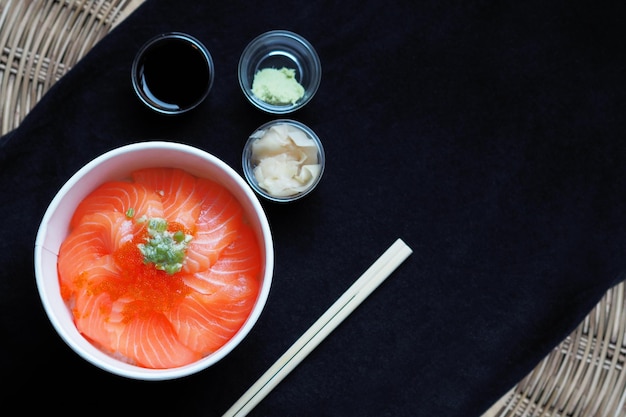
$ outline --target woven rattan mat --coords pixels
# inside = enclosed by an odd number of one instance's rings
[[[141,4],[144,0],[0,0],[0,136],[17,127],[24,117],[49,89],[58,80],[100,40]],[[609,290],[581,324],[523,379],[485,413],[483,417],[559,417],[626,416],[626,373],[623,369],[626,356],[626,285],[622,283]]]
[[[0,134],[4,134],[16,127],[32,107],[37,103],[44,93],[118,23],[141,4],[143,0],[16,0],[0,0],[0,94],[3,98],[0,102]]]

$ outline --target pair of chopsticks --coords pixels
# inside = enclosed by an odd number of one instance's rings
[[[367,297],[413,252],[401,239],[397,239],[348,289],[254,384],[243,395],[222,417],[242,417],[246,415],[276,386]]]

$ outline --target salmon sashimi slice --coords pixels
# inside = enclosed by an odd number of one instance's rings
[[[232,338],[245,322],[253,307],[258,289],[257,280],[241,277],[235,287],[236,291],[228,291],[226,285],[222,291],[209,296],[196,293],[192,293],[186,297],[184,301],[166,314],[176,331],[179,339],[187,346],[195,351],[200,352],[203,356],[214,352]]]
[[[199,198],[195,192],[196,178],[184,170],[172,168],[146,168],[132,172],[132,178],[135,183],[143,185],[160,196],[163,207],[164,218],[170,222],[178,223],[184,226],[188,230],[192,231],[198,217],[200,210]]]
[[[118,292],[113,290],[120,284],[120,270],[116,263],[111,261],[111,257],[103,257],[97,266],[85,272],[87,278],[84,285],[76,289],[73,294],[73,313],[76,326],[81,333],[102,349],[107,350],[110,345],[113,332],[120,329],[121,321],[115,322],[111,320],[114,307],[113,298],[118,296]]]
[[[249,277],[241,276],[216,293],[209,295],[196,294],[198,298],[206,308],[208,313],[214,316],[218,321],[220,325],[220,331],[231,337],[236,333],[246,320],[256,301],[256,296],[258,292],[258,281]]]
[[[260,254],[253,230],[243,222],[236,239],[223,251],[221,256],[209,271],[184,275],[182,280],[196,291],[187,296],[181,304],[166,315],[174,326],[181,340],[189,347],[204,354],[211,353],[221,346],[235,334],[245,322],[253,307],[259,290]]]
[[[111,303],[110,315],[106,319],[106,327],[109,337],[107,343],[101,346],[101,348],[116,357],[130,363],[134,363],[134,360],[118,352],[118,350],[121,343],[121,338],[130,319],[126,311],[128,306],[135,302],[133,298],[126,295],[122,295]]]
[[[100,258],[108,257],[124,243],[132,239],[137,226],[123,214],[118,212],[99,212],[84,216],[81,224],[71,232],[61,245],[59,251],[59,256],[57,264],[61,284],[67,291],[79,286],[80,281],[86,279],[90,270],[101,267]],[[104,259],[105,264],[112,261]]]
[[[202,294],[209,295],[221,290],[225,286],[229,285],[235,280],[241,276],[252,277],[256,278],[260,275],[261,255],[257,243],[255,234],[247,224],[241,223],[237,233],[236,240],[226,247],[219,258],[214,265],[207,270],[192,274],[187,274],[183,275],[183,280],[187,286]]]
[[[208,309],[205,304],[199,300],[200,296],[196,293],[192,293],[176,308],[167,313],[168,320],[172,323],[180,340],[187,346],[203,355],[209,354],[217,350],[231,338],[234,332],[220,324],[221,319]]]
[[[182,366],[193,362],[201,358],[200,354],[190,349],[179,341],[172,325],[162,313],[155,312],[146,317],[140,315],[127,323],[119,337],[115,351],[134,361],[139,366],[158,369],[162,369]]]
[[[183,267],[183,272],[192,273],[205,270],[215,263],[223,250],[235,240],[239,228],[242,223],[243,215],[241,206],[234,196],[223,186],[213,181],[206,179],[198,179],[196,189],[197,194],[201,196],[200,214],[197,220],[195,233],[192,240],[187,248],[185,265]]]
[[[103,184],[91,193],[79,203],[71,220],[70,228],[76,228],[84,216],[89,214],[113,211],[125,214],[131,209],[135,218],[143,216],[152,217],[163,217],[163,207],[161,201],[160,196],[156,193],[143,186],[123,181],[112,181]]]
[[[107,320],[110,315],[112,304],[110,295],[105,292],[97,294],[91,294],[87,289],[82,289],[77,292],[74,313],[75,323],[78,330],[85,336],[98,346],[101,347],[110,345],[110,331],[107,325]]]

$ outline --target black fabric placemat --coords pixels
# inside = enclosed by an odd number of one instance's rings
[[[12,393],[55,393],[47,408],[73,416],[96,410],[118,414],[219,416],[303,333],[396,238],[401,237],[415,253],[250,414],[257,416],[479,416],[576,327],[609,287],[621,281],[626,262],[626,115],[625,7],[622,2],[561,1],[476,2],[409,1],[229,2],[150,0],[120,25],[48,92],[19,128],[0,139],[0,216],[4,238],[0,239],[0,370],[7,404],[18,400]],[[236,80],[239,55],[252,37],[271,29],[289,29],[302,35],[314,45],[322,61],[323,77],[317,96],[303,109],[289,117],[309,125],[324,142],[327,159],[325,175],[316,191],[297,203],[282,205],[264,202],[275,239],[276,262],[274,282],[267,305],[256,327],[235,352],[215,366],[182,381],[142,382],[109,375],[78,357],[54,332],[43,311],[35,285],[32,259],[35,234],[48,203],[66,180],[85,163],[105,151],[130,142],[157,139],[189,143],[218,156],[241,173],[240,155],[245,138],[257,127],[274,118],[253,108],[245,99]],[[199,108],[183,116],[167,117],[151,113],[133,96],[129,72],[134,53],[149,37],[171,30],[188,32],[201,40],[214,56],[216,77],[210,96]],[[42,404],[19,401],[25,410]]]

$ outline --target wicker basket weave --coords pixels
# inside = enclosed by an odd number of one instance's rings
[[[487,411],[482,417],[619,417],[626,416],[626,372],[624,368],[626,357],[626,285],[622,282],[606,292],[603,297],[578,327],[545,358],[518,384]]]
[[[120,21],[142,3],[142,0],[58,0],[54,1],[42,0],[0,0],[0,134],[4,134],[16,127],[28,112],[39,100],[43,94]]]
[[[621,283],[609,290],[581,324],[525,377],[487,411],[482,417],[611,417],[626,416],[626,373],[623,368],[626,360],[626,285]],[[17,127],[24,117],[57,80],[61,77],[118,23],[136,9],[144,0],[0,0],[0,134],[4,134]]]

